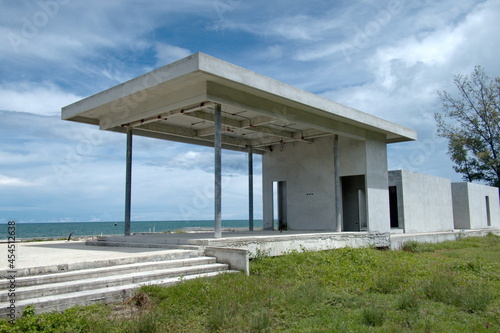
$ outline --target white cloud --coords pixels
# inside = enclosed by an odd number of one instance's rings
[[[26,112],[41,115],[60,115],[61,107],[72,103],[82,98],[71,93],[65,92],[54,84],[49,82],[36,83],[35,82],[22,82],[0,85],[0,110],[16,111],[21,112]]]
[[[158,66],[162,66],[167,65],[175,61],[183,58],[188,56],[193,53],[189,50],[176,46],[163,43],[157,43],[155,48],[156,50],[156,57]]]
[[[0,186],[30,186],[35,185],[34,183],[18,178],[11,177],[1,174],[0,175]]]

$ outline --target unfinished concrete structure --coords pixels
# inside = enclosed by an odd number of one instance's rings
[[[274,229],[274,219],[279,220],[279,228],[293,230],[362,231],[383,233],[389,231],[389,205],[386,144],[414,140],[417,134],[412,130],[312,94],[201,53],[193,55],[73,104],[62,109],[62,119],[101,126],[103,130],[127,133],[127,160],[125,234],[130,232],[130,211],[132,134],[162,139],[215,147],[215,238],[221,237],[221,148],[248,152],[250,161],[253,153],[263,154],[263,213],[265,229]],[[252,224],[252,182],[250,182],[250,227]],[[274,202],[278,205],[278,216],[274,216]],[[277,198],[273,198],[273,183],[277,189]]]
[[[451,185],[451,181],[448,179],[421,174],[403,170],[389,171],[390,218],[391,232],[416,233],[446,231],[452,231],[454,227]]]
[[[500,228],[500,208],[498,188],[484,185],[464,182],[452,183],[449,179],[421,174],[403,170],[389,171],[390,224],[392,233],[418,233],[441,232],[466,229]]]
[[[500,228],[500,216],[499,193],[498,188],[472,183],[461,182],[459,183],[452,183],[451,186],[453,201],[453,205],[454,225],[455,229],[470,229],[493,228]]]

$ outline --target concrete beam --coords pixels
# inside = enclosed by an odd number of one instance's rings
[[[345,123],[294,107],[289,106],[270,100],[253,95],[231,88],[222,86],[212,82],[207,82],[207,98],[216,103],[227,104],[238,108],[245,109],[274,118],[323,131],[332,134],[337,134],[363,141],[366,139],[366,130],[357,126]]]

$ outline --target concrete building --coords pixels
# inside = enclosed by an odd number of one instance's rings
[[[326,99],[201,53],[198,53],[63,108],[61,119],[96,125],[103,130],[127,133],[127,166],[125,212],[125,234],[129,233],[130,219],[132,135],[136,135],[214,147],[215,183],[214,222],[216,238],[221,237],[221,148],[249,152],[249,161],[254,153],[263,155],[263,215],[265,229],[273,229],[277,219],[280,229],[308,230],[390,232],[387,157],[386,144],[415,140],[417,134],[412,130]],[[252,230],[252,184],[250,180],[249,193],[250,208],[249,219]],[[250,162],[249,177],[253,175]]]
[[[452,191],[454,223],[455,229],[470,229],[493,228],[500,228],[500,216],[499,193],[498,188],[472,183],[460,182],[462,183],[452,183],[451,187]]]
[[[403,170],[389,171],[390,218],[391,232],[416,233],[450,231],[454,230],[453,204],[451,186],[451,181],[448,179],[421,174]]]

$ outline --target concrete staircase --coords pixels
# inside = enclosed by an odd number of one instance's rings
[[[29,275],[16,278],[15,301],[17,317],[21,314],[24,307],[31,304],[35,306],[36,313],[54,311],[61,311],[76,305],[88,305],[96,303],[115,303],[120,302],[133,295],[134,291],[141,286],[150,284],[167,286],[186,280],[202,277],[213,276],[228,271],[228,265],[217,263],[214,257],[199,256],[199,251],[193,250],[175,250],[169,257],[159,261],[157,257],[141,257],[140,261],[132,263],[116,261],[104,267],[98,262],[87,262],[87,267],[78,269],[39,275]],[[2,293],[0,297],[0,316],[5,319],[8,314],[9,300],[6,293]],[[9,281],[4,279],[0,283],[0,290],[9,290]]]

